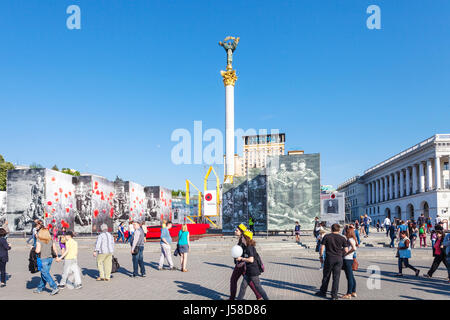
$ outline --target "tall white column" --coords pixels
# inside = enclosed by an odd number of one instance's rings
[[[425,179],[424,170],[424,166],[423,162],[420,162],[419,167],[419,190],[422,194],[425,190]]]
[[[382,202],[383,200],[383,193],[384,195],[383,188],[383,178],[380,178],[379,181],[379,202]]]
[[[412,194],[418,193],[417,192],[417,174],[417,166],[414,164],[412,168],[412,186],[413,184],[412,190]]]
[[[399,196],[399,176],[398,172],[395,172],[394,175],[394,199],[398,198]]]
[[[393,177],[391,173],[389,176],[389,200],[392,200],[393,198]]]
[[[406,196],[409,196],[410,194],[410,169],[408,166],[406,169],[406,187],[405,185],[406,191]]]
[[[404,177],[403,171],[404,170],[400,170],[400,197],[404,197],[405,195]]]
[[[427,162],[427,175],[426,177],[427,181],[427,191],[432,190],[432,166],[431,159],[428,159]]]
[[[228,176],[234,176],[234,156],[235,152],[234,147],[234,85],[228,85],[225,87],[226,93],[226,173],[224,173]]]
[[[436,189],[440,189],[441,187],[441,170],[440,161],[440,157],[437,156],[435,159],[435,185]]]
[[[386,175],[384,178],[384,201],[387,201],[388,199],[388,178]]]
[[[371,198],[372,202],[370,203],[374,204],[375,202],[375,183],[373,180],[370,184],[372,185],[372,196]]]
[[[379,180],[376,180],[375,183],[376,184],[375,187],[375,203],[378,203],[380,198],[379,197]]]

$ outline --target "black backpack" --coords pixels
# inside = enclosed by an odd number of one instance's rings
[[[255,256],[258,267],[260,272],[263,273],[265,270],[264,265],[259,255],[256,250],[255,248]]]
[[[35,247],[33,247],[30,252],[29,257],[29,264],[28,268],[31,273],[33,274],[38,272],[37,255],[35,251]]]

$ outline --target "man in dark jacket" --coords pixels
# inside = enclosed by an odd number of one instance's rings
[[[2,228],[0,228],[0,282],[0,287],[5,287],[6,285],[6,265],[8,261],[9,257],[8,256],[8,252],[11,248],[4,236],[8,235],[7,234],[6,230]]]

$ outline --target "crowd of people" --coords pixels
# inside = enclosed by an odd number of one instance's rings
[[[313,234],[317,241],[316,252],[319,252],[320,268],[323,272],[322,285],[316,295],[325,298],[331,276],[333,277],[331,292],[331,298],[334,300],[338,299],[338,292],[341,270],[344,270],[347,280],[347,293],[341,298],[350,299],[356,296],[356,283],[353,271],[357,271],[358,265],[356,253],[360,243],[359,230],[366,238],[369,234],[370,219],[365,214],[361,221],[357,220],[353,223],[345,225],[341,234],[339,224],[332,224],[330,234],[325,231],[325,224],[316,217]],[[389,248],[396,248],[396,256],[398,260],[398,270],[397,277],[402,277],[404,267],[413,270],[416,277],[420,276],[420,270],[412,266],[409,262],[417,237],[420,237],[420,247],[426,247],[426,236],[430,235],[432,254],[434,258],[431,267],[423,276],[430,279],[441,263],[446,266],[448,274],[447,283],[450,283],[450,233],[444,234],[443,222],[438,215],[433,228],[429,218],[425,218],[422,213],[417,222],[413,220],[404,221],[397,219],[391,222],[390,218],[385,219],[382,225],[386,230],[386,236],[391,237]],[[381,224],[377,221],[377,228],[381,229]]]
[[[68,286],[74,289],[82,289],[82,283],[81,269],[78,264],[78,244],[72,231],[62,228],[58,231],[51,226],[45,226],[42,220],[34,220],[31,237],[27,240],[28,244],[32,243],[29,268],[32,273],[40,272],[40,282],[33,292],[42,293],[47,285],[51,288],[50,294],[55,295]],[[97,237],[93,251],[93,255],[96,259],[98,274],[97,281],[111,281],[111,275],[114,271],[114,263],[118,261],[114,256],[115,237],[108,231],[108,226],[104,223],[100,228],[101,232]],[[131,247],[131,258],[133,266],[132,278],[146,276],[143,252],[147,231],[144,224],[139,221],[131,221],[128,228],[129,233],[125,239],[125,233],[120,227],[117,242],[129,243]],[[172,240],[169,231],[172,226],[172,221],[163,222],[161,230],[161,258],[158,270],[163,270],[164,258],[168,261],[170,270],[178,270],[173,266],[171,246]],[[187,256],[190,249],[190,242],[189,231],[185,223],[179,232],[177,246],[174,255],[180,255],[180,271],[187,272]],[[0,229],[0,287],[6,287],[6,265],[9,259],[8,251],[12,249],[7,240],[8,230],[3,225]],[[54,261],[58,263],[63,262],[63,272],[58,284],[51,274],[51,267]]]
[[[339,281],[342,269],[347,279],[347,291],[342,299],[357,298],[355,272],[358,268],[357,252],[361,242],[359,233],[368,237],[371,220],[363,216],[361,223],[359,220],[344,226],[342,232],[339,224],[332,224],[331,232],[327,232],[325,223],[315,217],[313,233],[317,240],[316,250],[319,254],[320,269],[323,273],[322,283],[316,295],[325,298],[332,277],[331,298],[338,299]],[[30,237],[27,242],[32,244],[30,259],[34,256],[36,260],[36,272],[40,272],[40,282],[33,292],[42,293],[47,285],[51,288],[50,294],[54,295],[68,286],[77,289],[83,288],[81,270],[78,264],[78,245],[73,232],[64,228],[57,232],[53,228],[45,227],[42,221],[36,220]],[[424,277],[431,278],[442,262],[446,266],[450,280],[450,233],[444,234],[442,221],[436,221],[434,228],[427,225],[427,220],[421,215],[417,221],[406,221],[385,219],[382,226],[386,228],[386,236],[391,237],[390,248],[397,248],[398,267],[399,271],[397,276],[402,277],[404,268],[413,269],[415,276],[420,276],[420,270],[412,266],[409,262],[416,238],[420,238],[420,246],[426,247],[426,236],[430,236],[433,258],[432,265]],[[264,271],[264,265],[256,249],[256,243],[253,237],[253,232],[243,224],[235,228],[235,235],[238,239],[237,245],[242,249],[242,253],[234,258],[235,265],[230,280],[230,300],[242,300],[246,294],[247,286],[251,288],[257,300],[269,300],[259,278]],[[125,235],[125,226],[120,224],[116,242],[129,243],[133,270],[132,277],[145,277],[144,250],[146,239],[146,228],[141,221],[131,221],[127,228],[129,234]],[[97,264],[98,274],[97,281],[109,282],[117,259],[113,257],[116,241],[104,223],[100,228],[101,232],[97,237],[93,251]],[[171,221],[164,221],[161,229],[160,244],[161,250],[158,270],[164,270],[164,261],[168,263],[168,270],[178,270],[174,266],[172,255]],[[180,256],[180,271],[187,272],[187,257],[190,250],[190,238],[188,228],[185,223],[179,232],[174,256]],[[0,227],[0,287],[6,287],[6,265],[8,261],[8,252],[11,248],[7,240],[8,230]],[[61,279],[58,284],[51,274],[51,267],[54,261],[64,264]],[[294,231],[298,242],[300,234],[300,226],[297,221]],[[242,275],[242,281],[237,295],[238,282]]]

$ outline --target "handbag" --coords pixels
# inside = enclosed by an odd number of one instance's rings
[[[174,252],[174,256],[178,256],[180,254],[179,249],[179,244],[177,244],[177,246]]]
[[[136,246],[133,251],[132,254],[133,255],[137,255],[139,251],[139,248]]]
[[[358,269],[359,264],[356,258],[353,259],[352,269],[353,271],[357,271]]]
[[[118,271],[120,267],[120,265],[117,258],[113,256],[112,257],[112,268],[111,273],[114,273]]]

